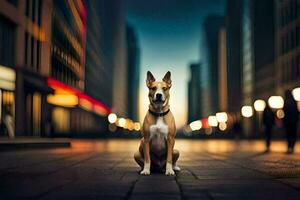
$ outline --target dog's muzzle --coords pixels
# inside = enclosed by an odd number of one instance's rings
[[[158,93],[156,95],[155,93],[155,98],[153,100],[154,103],[159,104],[163,104],[164,103],[164,99],[162,94]]]

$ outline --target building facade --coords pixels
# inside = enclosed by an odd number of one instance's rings
[[[286,89],[292,89],[300,86],[300,28],[300,2],[295,0],[276,0],[275,10],[277,18],[276,19],[276,25],[275,29],[276,33],[275,37],[276,58],[276,63],[275,67],[276,75],[276,90],[278,94],[282,95]]]
[[[102,54],[97,55],[99,49],[103,42],[95,38],[98,34],[94,32],[96,23],[87,22],[88,14],[90,19],[96,21],[97,14],[91,8],[90,2],[85,2],[81,0],[69,1],[54,0],[53,8],[52,21],[51,70],[51,76],[48,80],[48,84],[54,89],[54,95],[48,96],[48,103],[50,104],[52,132],[59,135],[68,134],[78,135],[105,132],[107,129],[107,124],[105,116],[110,112],[110,105],[102,102],[105,98],[99,97],[98,93],[105,92],[105,87],[101,88],[99,80],[104,77],[100,70],[105,66],[96,63]],[[106,68],[112,68],[108,65],[105,65]],[[86,30],[90,31],[88,36]]]
[[[17,0],[0,1],[0,120],[2,124],[5,115],[12,114],[15,124],[15,136],[49,136],[54,133],[69,133],[99,130],[103,130],[105,117],[112,109],[104,103],[84,93],[86,49],[86,19],[87,15],[85,5],[82,0],[71,1],[49,0],[29,0],[25,1]],[[0,131],[2,136],[8,134]]]
[[[16,136],[22,135],[35,136],[41,136],[45,128],[45,120],[47,111],[44,106],[46,103],[46,95],[53,91],[46,85],[46,78],[49,74],[50,70],[50,55],[51,21],[46,19],[51,19],[52,7],[52,1],[35,1],[31,0],[27,1],[21,1],[16,0],[12,1],[0,1],[0,29],[1,39],[0,43],[1,53],[0,52],[1,76],[0,80],[1,121],[8,113],[12,113],[15,123],[15,132]]]

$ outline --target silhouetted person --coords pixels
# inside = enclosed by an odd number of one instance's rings
[[[268,104],[267,104],[263,112],[263,122],[265,130],[264,133],[265,131],[266,147],[266,152],[269,152],[271,142],[272,132],[273,126],[275,122],[275,115],[274,113]]]
[[[5,113],[3,121],[5,125],[9,138],[13,138],[15,137],[14,126],[14,121],[13,116],[11,110],[10,106],[9,108],[8,106],[5,110]]]
[[[293,153],[297,137],[297,126],[299,115],[297,107],[297,104],[293,97],[293,96],[290,90],[286,90],[285,93],[284,105],[283,109],[285,116],[284,114],[283,123],[285,128],[288,145],[288,149],[287,153]]]

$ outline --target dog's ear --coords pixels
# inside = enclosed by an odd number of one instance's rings
[[[167,84],[170,88],[172,84],[171,77],[171,73],[169,70],[165,75],[163,79],[164,82],[167,83]]]
[[[146,83],[147,87],[150,87],[151,83],[155,81],[155,79],[153,75],[150,71],[147,71],[147,76]]]

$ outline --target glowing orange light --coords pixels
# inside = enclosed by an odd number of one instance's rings
[[[77,96],[70,94],[56,94],[54,95],[48,95],[47,98],[47,102],[51,104],[57,105],[65,107],[73,107],[77,105],[78,105],[78,100]]]
[[[89,100],[82,98],[80,98],[79,101],[79,105],[84,109],[88,111],[92,110],[93,106],[93,105]]]
[[[109,115],[107,114],[111,113],[111,109],[107,106],[101,102],[91,97],[76,89],[61,82],[49,77],[47,81],[49,86],[54,89],[55,89],[55,94],[69,94],[74,95],[78,98],[80,102],[80,106],[84,107],[83,108],[88,110],[92,110],[96,113],[100,115]]]

